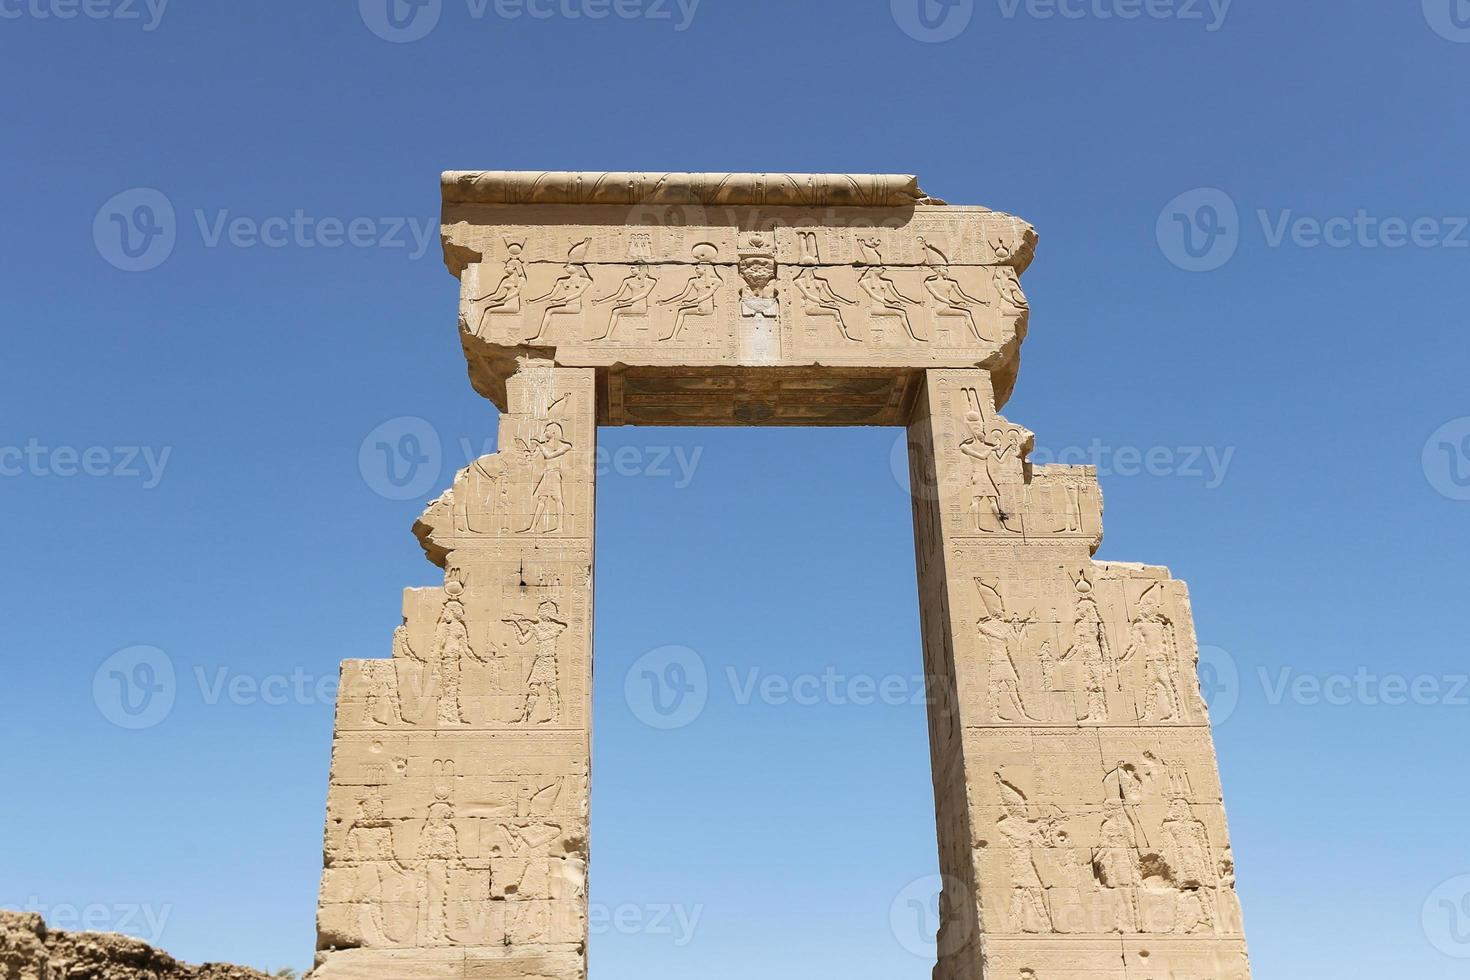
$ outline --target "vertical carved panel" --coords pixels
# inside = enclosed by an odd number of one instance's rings
[[[1101,501],[1091,468],[1028,465],[1033,434],[997,414],[987,371],[929,370],[909,430],[925,662],[932,689],[930,727],[942,872],[946,883],[936,977],[946,980],[992,977],[1023,980],[1136,980],[1169,976],[1247,980],[1249,972],[1215,755],[1196,672],[1197,650],[1186,589],[1162,568],[1095,562],[1090,557],[1101,537]]]
[[[393,634],[390,660],[345,661],[337,712],[319,913],[319,977],[532,977],[574,980],[585,976],[595,430],[594,372],[527,360],[508,382],[509,411],[501,416],[499,449],[458,473],[451,489],[429,506],[415,528],[429,555],[446,569],[443,587],[406,591],[403,623]]]

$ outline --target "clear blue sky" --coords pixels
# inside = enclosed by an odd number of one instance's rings
[[[3,382],[0,419],[5,684],[0,685],[0,902],[149,936],[180,958],[305,967],[311,959],[332,704],[278,680],[334,678],[340,658],[387,655],[402,587],[437,581],[408,530],[421,505],[495,432],[495,410],[470,391],[454,330],[456,290],[434,243],[438,172],[453,168],[918,172],[930,194],[1019,213],[1040,228],[1040,254],[1024,281],[1034,309],[1020,383],[1006,414],[1035,430],[1042,450],[1101,447],[1109,558],[1166,564],[1191,583],[1201,640],[1226,667],[1216,730],[1252,951],[1260,980],[1463,977],[1470,941],[1470,866],[1465,558],[1470,537],[1467,359],[1470,7],[1461,0],[1199,4],[1094,0],[1052,6],[985,0],[918,15],[913,0],[704,0],[693,9],[628,0],[599,20],[597,0],[528,9],[446,0],[421,40],[389,41],[430,25],[350,2],[138,3],[0,0]],[[909,505],[891,464],[896,430],[603,430],[603,446],[628,449],[599,485],[592,902],[622,916],[592,936],[592,978],[927,978],[930,964],[890,927],[889,905],[936,866],[922,706],[742,699],[748,676],[906,676],[920,671]],[[623,693],[630,665],[665,644],[695,650],[711,678],[703,714],[672,732],[643,725]],[[431,490],[390,500],[358,451],[376,425],[421,417],[443,447]],[[99,666],[138,644],[175,670],[172,707],[150,727],[129,730]],[[122,253],[111,213],[149,230],[136,188],[154,188],[174,211],[173,237],[138,238],[140,256]],[[287,230],[298,211],[310,229],[274,248],[220,228]],[[358,223],[362,246],[335,246],[327,218]],[[1140,474],[1128,454],[1155,449],[1153,471]],[[1427,678],[1405,705],[1395,684]]]

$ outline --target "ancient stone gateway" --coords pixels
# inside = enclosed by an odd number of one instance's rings
[[[1034,256],[1035,232],[1024,220],[982,208],[944,205],[901,176],[483,172],[443,177],[445,259],[461,282],[459,331],[474,387],[501,408],[498,450],[464,469],[414,526],[429,558],[446,571],[442,588],[407,589],[390,659],[346,661],[337,712],[319,914],[319,976],[326,980],[569,980],[585,976],[595,437],[598,425],[883,425],[907,426],[943,899],[936,980],[1244,980],[1250,973],[1186,587],[1160,567],[1092,561],[1101,537],[1101,498],[1092,468],[1029,464],[1033,434],[998,414],[1013,387],[1029,312],[1017,278]]]

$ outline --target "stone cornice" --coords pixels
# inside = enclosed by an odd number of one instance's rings
[[[448,171],[441,176],[441,195],[443,204],[541,204],[626,205],[657,204],[744,205],[828,207],[911,207],[919,204],[942,205],[919,189],[917,176],[878,174],[789,174],[484,171]]]

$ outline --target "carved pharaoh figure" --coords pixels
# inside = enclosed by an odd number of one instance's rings
[[[562,474],[558,460],[572,450],[572,444],[563,438],[563,429],[560,423],[548,422],[543,429],[543,438],[519,444],[523,454],[528,460],[538,464],[540,471],[532,494],[533,512],[530,522],[523,532],[546,533],[560,529],[564,508]]]
[[[1054,925],[1038,863],[1038,853],[1051,847],[1055,840],[1055,832],[1049,820],[1031,817],[1025,794],[998,773],[994,775],[998,784],[1004,811],[997,821],[997,832],[1005,842],[1010,868],[1011,896],[1009,913],[1016,932],[1033,933],[1052,933]]]
[[[1019,433],[1012,441],[1004,441],[998,434],[987,429],[977,393],[967,390],[967,409],[963,418],[970,435],[959,444],[959,451],[971,462],[969,478],[970,506],[977,531],[998,532],[1013,530],[1010,525],[1013,516],[1008,509],[1008,501],[1003,497],[1001,487],[1008,483],[1007,458],[1015,453],[1016,461],[1010,465],[1019,469],[1020,459]]]
[[[529,675],[521,722],[535,721],[539,705],[544,701],[547,706],[547,717],[543,720],[554,723],[560,720],[560,700],[556,650],[557,640],[568,627],[567,623],[557,619],[558,607],[554,601],[546,600],[539,603],[537,619],[515,618],[504,620],[515,629],[518,642],[523,645],[534,641],[535,645],[533,662]]]
[[[982,642],[988,673],[988,706],[991,716],[997,720],[1016,721],[1023,720],[1038,721],[1025,707],[1014,647],[1023,640],[1032,623],[1031,619],[1007,615],[1004,608],[1004,600],[996,587],[976,577],[975,582],[985,610],[977,624],[977,630]]]
[[[1092,861],[1095,880],[1108,899],[1113,915],[1111,932],[1139,932],[1141,927],[1137,890],[1142,886],[1139,847],[1135,829],[1123,803],[1117,800],[1110,800],[1105,803],[1104,815]]]
[[[390,942],[383,907],[386,897],[385,878],[396,864],[391,822],[386,817],[380,788],[373,787],[358,801],[358,815],[346,834],[344,864],[352,866],[354,877],[352,899],[359,907],[358,926],[363,936],[371,942],[384,945]]]

